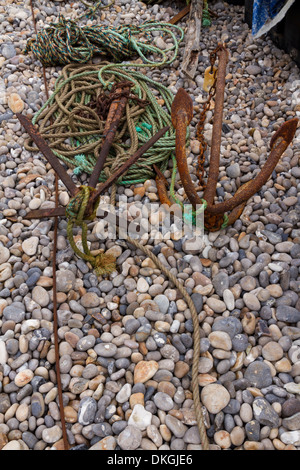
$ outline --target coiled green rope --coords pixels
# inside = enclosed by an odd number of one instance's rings
[[[154,177],[153,164],[157,164],[163,172],[167,168],[168,162],[175,148],[175,131],[171,123],[171,107],[174,97],[173,93],[166,87],[137,71],[130,70],[125,66],[104,63],[96,66],[91,64],[77,65],[70,64],[64,67],[60,76],[57,80],[54,91],[49,99],[35,115],[32,122],[38,125],[39,132],[47,141],[55,155],[64,162],[78,174],[82,172],[91,174],[96,162],[104,131],[105,122],[101,120],[89,106],[90,101],[119,82],[127,80],[133,83],[132,92],[138,99],[145,100],[150,104],[143,108],[130,99],[126,107],[126,113],[120,123],[115,139],[98,182],[103,182],[139,148],[164,126],[171,126],[166,134],[153,145],[128,171],[117,183],[122,185],[141,183]],[[37,151],[28,138],[25,143],[26,150]]]
[[[138,56],[144,61],[142,65],[158,67],[171,64],[177,56],[179,45],[184,35],[181,27],[167,23],[159,23],[150,21],[138,26],[132,25],[122,25],[118,27],[94,25],[79,26],[75,21],[59,16],[58,23],[50,23],[49,27],[41,29],[35,39],[30,39],[27,43],[24,53],[28,54],[31,50],[44,66],[59,65],[65,65],[71,63],[86,63],[96,55],[111,59],[115,62],[121,62]],[[172,39],[173,45],[163,50],[153,44],[153,37],[150,32],[160,32],[165,36]],[[148,59],[146,55],[160,56],[160,60]],[[179,39],[175,34],[179,34]],[[168,56],[171,51],[171,57]]]

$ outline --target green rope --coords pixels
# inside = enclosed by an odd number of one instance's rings
[[[207,206],[207,202],[205,199],[201,199],[202,204],[199,208],[195,210],[191,208],[190,212],[185,211],[186,207],[181,200],[179,200],[175,193],[175,182],[177,171],[177,164],[176,159],[174,154],[172,154],[173,167],[171,176],[170,193],[171,196],[175,203],[180,205],[182,210],[183,210],[183,215],[184,219],[188,224],[192,225],[196,225],[196,219],[198,215],[202,214],[205,210]]]
[[[86,113],[90,113],[89,102],[105,90],[109,90],[120,81],[129,80],[133,85],[132,92],[137,98],[147,100],[148,104],[145,108],[141,108],[130,99],[126,108],[126,116],[121,120],[119,128],[103,169],[99,178],[99,182],[105,182],[108,176],[107,169],[110,174],[125,162],[127,158],[131,155],[163,127],[170,126],[166,134],[153,145],[127,172],[117,183],[123,185],[142,183],[154,177],[153,164],[158,165],[162,172],[166,170],[175,146],[175,131],[171,122],[171,108],[174,97],[173,93],[166,87],[160,83],[155,81],[138,71],[128,70],[124,64],[77,65],[70,65],[64,67],[60,76],[55,83],[55,88],[51,96],[35,115],[32,121],[34,125],[38,125],[40,134],[47,140],[54,154],[77,174],[84,173],[91,174],[97,160],[98,150],[101,146],[105,123],[94,113],[89,118],[85,118],[80,114],[82,110]],[[27,151],[38,151],[28,138],[24,144]],[[158,99],[163,100],[164,104],[160,105]],[[188,130],[187,143],[190,136]],[[136,131],[139,127],[143,132]]]
[[[226,228],[228,226],[229,218],[226,213],[225,215],[224,213],[224,219],[223,219],[224,221],[222,225],[221,224],[221,228]]]
[[[171,64],[177,56],[180,42],[183,40],[184,32],[179,26],[166,23],[158,23],[150,21],[138,26],[132,25],[122,25],[117,27],[98,25],[79,26],[75,21],[59,16],[57,23],[52,23],[47,27],[40,30],[35,39],[28,40],[24,53],[27,54],[31,51],[44,66],[57,65],[64,65],[70,63],[87,63],[96,55],[112,59],[115,63],[131,59],[137,55],[142,59],[143,64],[133,64],[137,66],[151,66],[158,67]],[[151,32],[157,33],[159,31],[171,38],[173,42],[171,46],[164,50],[153,45],[153,39]],[[160,61],[153,60],[146,58],[148,54],[160,56]],[[175,32],[179,33],[179,39],[177,39]],[[171,58],[167,55],[172,51]]]
[[[93,17],[95,14],[97,10],[99,10],[104,9],[109,7],[115,3],[115,0],[114,0],[110,3],[106,5],[104,5],[102,4],[102,0],[96,0],[98,1],[92,0],[94,3],[93,5],[83,0],[81,0],[81,2],[87,9],[87,11],[83,13],[83,14],[79,16],[79,19]]]
[[[208,27],[211,26],[211,18],[209,13],[208,4],[207,0],[204,0],[203,5],[202,20],[202,24],[204,27]]]
[[[97,275],[110,274],[116,269],[114,257],[101,252],[95,256],[91,254],[91,252],[88,246],[87,237],[87,233],[88,229],[85,220],[93,220],[96,216],[97,209],[99,204],[99,198],[93,209],[93,213],[88,217],[84,216],[91,194],[95,189],[88,186],[81,186],[79,191],[74,198],[71,199],[66,209],[66,216],[68,220],[67,227],[67,234],[68,240],[73,250],[77,256],[91,263]],[[73,236],[73,229],[75,225],[81,227],[82,233],[81,238],[83,250],[82,252],[78,247]]]

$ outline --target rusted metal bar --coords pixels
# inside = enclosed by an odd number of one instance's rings
[[[219,45],[217,53],[219,59],[216,82],[215,89],[216,89],[215,96],[214,121],[213,120],[212,140],[210,158],[209,172],[206,187],[204,193],[204,198],[207,202],[208,205],[213,204],[216,193],[216,189],[219,175],[220,149],[221,145],[222,125],[223,117],[224,97],[226,69],[229,57],[228,52],[225,46]]]
[[[111,104],[105,127],[104,131],[105,139],[103,144],[95,166],[89,180],[89,185],[95,188],[99,181],[99,178],[115,136],[118,127],[128,100],[130,89],[129,87],[125,87],[124,89],[120,88],[115,89],[117,94],[124,92],[126,93],[120,98],[115,99]]]
[[[52,217],[66,217],[66,211],[65,207],[60,207],[52,209],[39,209],[30,211],[23,219],[40,219]],[[129,221],[123,218],[121,218],[116,214],[113,213],[106,209],[101,209],[103,213],[97,213],[97,219],[105,219],[112,224],[116,223],[119,227],[122,221],[122,226],[127,223],[127,226],[132,223],[138,226],[138,224],[132,221]]]
[[[191,98],[183,88],[180,88],[177,93],[172,104],[171,113],[172,124],[176,130],[175,152],[178,170],[180,174],[181,181],[187,196],[194,209],[196,209],[197,204],[202,204],[201,200],[195,190],[195,188],[189,173],[186,157],[186,153],[185,148],[187,127],[191,121],[193,116],[193,103]]]
[[[153,146],[155,142],[161,138],[169,129],[169,126],[165,126],[165,127],[161,129],[153,136],[141,147],[112,175],[108,178],[105,182],[98,186],[97,190],[91,195],[91,199],[95,201],[99,196],[102,193],[109,187],[123,174],[148,150]]]
[[[222,214],[233,209],[239,205],[245,202],[258,192],[262,186],[266,183],[276,166],[280,158],[292,141],[296,131],[299,120],[298,118],[292,118],[292,119],[283,123],[273,136],[270,142],[271,152],[266,162],[260,172],[251,182],[251,184],[245,183],[233,197],[222,203],[214,205],[208,205],[206,211],[212,214]]]
[[[51,165],[72,196],[74,196],[78,193],[79,189],[78,188],[64,168],[52,151],[48,145],[39,133],[36,128],[29,119],[25,116],[21,114],[17,113],[17,117],[25,129],[37,146],[41,152],[45,157]]]
[[[170,24],[176,24],[184,17],[190,12],[190,5],[191,4],[187,5],[177,14],[172,18],[169,21]]]
[[[85,216],[89,216],[93,210],[93,205],[98,199],[101,194],[105,191],[123,174],[128,170],[130,166],[134,164],[147,150],[153,146],[155,142],[161,138],[168,130],[170,126],[166,126],[160,130],[147,142],[141,147],[112,175],[103,183],[99,185],[97,189],[91,194],[90,199],[88,207],[89,212]],[[65,216],[65,208],[60,207],[56,209],[36,210],[28,212],[25,219],[40,218],[56,216]]]
[[[27,220],[30,219],[37,219],[55,217],[62,217],[66,216],[65,207],[59,206],[57,208],[45,209],[38,209],[29,211],[23,218]]]
[[[159,199],[162,204],[166,204],[171,207],[172,203],[168,196],[168,190],[167,192],[168,182],[166,178],[165,178],[163,174],[158,167],[154,164],[153,167],[157,175],[156,178],[156,183],[158,195]]]

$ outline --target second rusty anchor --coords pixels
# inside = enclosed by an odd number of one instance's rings
[[[266,162],[260,172],[254,179],[241,186],[233,197],[219,204],[215,204],[216,186],[219,168],[216,164],[220,158],[220,140],[211,147],[214,148],[214,159],[210,158],[209,175],[205,189],[203,199],[199,196],[189,173],[186,156],[185,143],[187,127],[192,118],[192,101],[188,94],[181,88],[175,97],[172,108],[172,122],[176,130],[176,159],[182,185],[189,200],[194,210],[198,207],[204,204],[206,205],[204,219],[205,228],[211,231],[218,231],[222,226],[233,224],[241,214],[248,200],[256,193],[257,193],[270,177],[280,158],[292,141],[296,131],[299,120],[295,118],[285,122],[277,131],[273,136],[270,143],[271,152]]]

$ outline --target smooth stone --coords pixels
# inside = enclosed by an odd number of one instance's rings
[[[29,369],[24,369],[17,374],[14,379],[14,383],[19,387],[23,387],[27,384],[33,379],[34,375],[33,371]]]
[[[30,331],[37,330],[40,326],[40,320],[34,319],[29,319],[31,320],[26,320],[22,323],[21,330],[22,334],[26,335]]]
[[[3,246],[0,246],[0,264],[6,263],[8,260],[10,256],[10,252],[9,249]]]
[[[168,414],[165,419],[165,424],[174,435],[177,438],[182,439],[185,434],[187,430],[188,429],[186,425],[181,422],[180,420],[175,417]]]
[[[42,307],[47,307],[50,302],[50,298],[49,294],[47,290],[40,286],[36,286],[33,288],[32,295],[32,300]]]
[[[298,394],[300,394],[300,383],[288,382],[290,383],[285,384],[284,387],[289,393]]]
[[[153,396],[153,400],[155,404],[157,407],[158,408],[164,411],[169,411],[174,408],[174,403],[172,399],[167,393],[159,392]]]
[[[81,338],[80,338],[76,345],[76,349],[80,351],[88,351],[88,350],[93,348],[95,344],[96,340],[95,336],[93,335],[87,335]]]
[[[95,444],[88,448],[89,451],[103,450],[107,450],[107,451],[111,450],[115,450],[117,443],[115,437],[111,436],[106,436]]]
[[[152,417],[152,413],[146,410],[145,410],[144,406],[140,404],[136,404],[134,407],[132,412],[129,418],[128,423],[129,426],[134,426],[143,431],[151,424]]]
[[[94,346],[94,348],[95,352],[101,357],[107,358],[112,357],[117,353],[117,349],[118,349],[116,345],[112,343],[99,343]]]
[[[290,431],[300,430],[300,412],[297,413],[289,417],[283,419],[282,422],[283,427],[287,428]]]
[[[58,270],[56,274],[56,280],[59,292],[63,292],[67,293],[73,289],[75,284],[75,279],[76,281],[75,275],[72,271],[68,270]]]
[[[231,444],[231,440],[230,435],[226,430],[219,430],[221,431],[217,431],[214,435],[214,440],[217,445],[220,446],[221,449],[226,449],[230,448]]]
[[[241,173],[240,169],[240,165],[237,163],[233,163],[226,168],[226,172],[229,178],[235,178],[239,177]]]
[[[6,59],[10,59],[16,56],[16,50],[13,44],[8,43],[6,44],[4,43],[1,47],[1,55]]]
[[[295,414],[300,412],[300,400],[299,400],[295,398],[290,398],[284,402],[282,406],[282,417],[284,418],[289,417]]]
[[[164,295],[162,294],[158,294],[160,295],[156,295],[153,300],[158,306],[160,312],[164,314],[165,314],[169,311],[168,310],[170,303],[169,299]]]
[[[117,439],[118,444],[122,450],[135,450],[140,446],[142,439],[142,434],[141,430],[137,427],[136,426],[128,425],[119,435]]]
[[[141,361],[135,366],[134,373],[134,383],[144,383],[151,379],[156,373],[159,369],[159,365],[156,361],[152,360],[150,361]]]
[[[209,384],[204,387],[201,392],[201,400],[203,404],[207,409],[210,413],[215,414],[219,413],[221,410],[227,406],[230,400],[230,395],[227,389],[223,385],[212,383],[214,384]]]
[[[294,430],[296,431],[291,431],[283,432],[280,436],[281,441],[285,444],[288,445],[292,445],[299,446],[300,444],[300,430]]]
[[[215,332],[211,332],[208,336],[208,338],[213,348],[222,349],[228,351],[230,351],[232,347],[232,342],[230,337],[229,334],[223,331],[213,331]]]
[[[3,282],[11,278],[12,272],[11,264],[9,263],[2,263],[0,266],[0,282]]]
[[[262,347],[262,355],[266,360],[271,361],[277,361],[281,359],[283,355],[284,352],[282,348],[278,343],[274,341],[271,341]]]
[[[190,368],[188,364],[186,362],[182,361],[179,361],[175,363],[174,374],[177,378],[181,379],[182,378],[189,372]]]
[[[36,254],[39,241],[39,238],[35,236],[29,238],[24,240],[22,244],[22,248],[25,253],[29,256],[32,256]]]
[[[256,280],[253,276],[249,276],[245,275],[247,276],[242,277],[240,281],[240,286],[241,286],[243,290],[249,292],[255,289],[256,285]]]
[[[16,451],[25,450],[21,448],[23,447],[22,446],[20,442],[16,440],[11,440],[0,450],[5,451]]]
[[[197,313],[200,313],[202,311],[203,305],[203,296],[199,293],[193,293],[191,296],[191,298],[193,302],[196,309]]]
[[[7,362],[8,358],[8,354],[5,342],[0,340],[0,365],[4,366]],[[18,348],[17,349],[18,351]]]
[[[98,307],[100,304],[100,299],[98,295],[96,293],[92,292],[88,292],[82,296],[80,301],[82,306],[86,308],[91,308]]]
[[[141,278],[138,279],[136,289],[137,287],[137,291],[141,293],[145,293],[148,292],[149,288],[150,287],[148,283],[145,279],[141,277]]]
[[[124,403],[128,401],[131,395],[131,390],[132,388],[130,384],[129,383],[125,383],[127,384],[124,384],[120,391],[117,393],[116,398],[117,402],[122,403]]]
[[[229,289],[225,289],[223,293],[223,301],[225,302],[226,308],[230,311],[234,310],[235,306],[235,299],[233,294]]]
[[[4,415],[10,407],[11,405],[10,399],[8,395],[5,393],[0,393],[0,413],[2,413]]]
[[[252,64],[246,67],[246,72],[250,75],[257,75],[261,73],[261,67],[257,65],[252,65]]]
[[[255,362],[250,363],[247,368],[244,374],[245,379],[247,379],[251,384],[251,386],[256,387],[260,389],[268,386],[272,384],[273,379],[272,378],[271,370],[269,366],[263,362],[257,361],[253,361]]]
[[[31,397],[31,414],[36,418],[43,416],[45,408],[45,406],[43,396],[42,394],[38,392],[34,392]]]
[[[21,98],[18,93],[10,93],[8,97],[8,105],[12,112],[15,113],[21,113],[24,109],[25,104],[23,100]]]
[[[249,343],[248,335],[244,334],[236,334],[232,339],[232,347],[234,351],[239,352],[244,351],[246,350]]]
[[[300,321],[300,311],[293,307],[285,305],[279,305],[276,309],[276,316],[277,320],[289,323],[296,323]]]
[[[97,402],[94,398],[90,397],[84,397],[80,402],[78,412],[78,422],[83,425],[86,426],[93,423],[98,406]]]
[[[185,443],[192,444],[200,444],[201,442],[201,440],[199,430],[197,426],[191,426],[186,432],[183,439]]]
[[[10,320],[15,322],[16,323],[20,323],[24,320],[25,316],[25,306],[20,302],[14,302],[4,308],[3,312],[3,316],[6,320]]]
[[[228,316],[230,317],[220,317],[219,319],[215,320],[212,326],[212,331],[223,331],[227,332],[231,339],[237,334],[241,333],[243,329],[241,323],[239,319],[233,316]]]
[[[258,299],[254,294],[250,293],[246,293],[243,295],[243,299],[244,301],[246,306],[252,311],[259,311],[261,307],[260,303]]]
[[[212,283],[216,292],[216,294],[220,297],[222,297],[225,290],[226,289],[228,289],[229,285],[229,281],[228,274],[225,272],[221,271],[212,279]]]
[[[216,313],[223,313],[226,309],[226,304],[222,301],[218,299],[213,297],[209,297],[206,302],[207,305]]]
[[[265,398],[261,397],[256,397],[252,405],[253,409],[254,417],[260,424],[274,428],[279,427],[279,416],[269,402]]]
[[[113,288],[113,285],[111,281],[105,280],[100,282],[99,287],[100,291],[106,293],[110,292]]]
[[[54,443],[58,441],[62,436],[62,430],[60,426],[56,425],[55,426],[48,428],[44,429],[42,433],[42,439],[47,443],[53,444]]]
[[[245,425],[245,429],[248,440],[258,442],[260,438],[260,425],[258,421],[256,420],[249,420]]]

